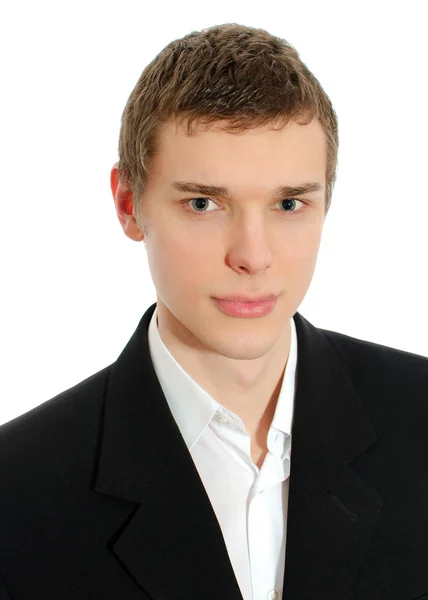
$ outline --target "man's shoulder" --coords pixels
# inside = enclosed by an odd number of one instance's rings
[[[110,365],[81,381],[72,387],[62,392],[24,413],[0,426],[0,454],[7,460],[11,460],[15,452],[28,452],[36,446],[40,447],[59,436],[65,438],[74,432],[77,439],[82,435],[83,431],[89,427],[101,412],[112,365]]]
[[[73,511],[72,505],[78,497],[82,502],[87,496],[86,491],[92,480],[95,461],[99,451],[104,402],[111,367],[107,367],[0,427],[0,479],[3,485],[0,497],[1,528],[3,535],[0,552],[13,540],[15,528],[18,532],[25,517],[32,526],[36,522],[45,519],[49,521],[48,527],[54,527],[53,522],[62,519],[61,512]]]
[[[361,372],[365,371],[382,376],[386,373],[407,379],[411,376],[420,377],[428,382],[428,357],[407,351],[354,337],[341,333],[324,329],[320,329],[335,351],[350,370]]]
[[[407,422],[427,422],[428,416],[428,358],[421,355],[353,337],[337,332],[321,329],[340,361],[351,383],[371,415],[375,418],[382,419],[389,415]]]

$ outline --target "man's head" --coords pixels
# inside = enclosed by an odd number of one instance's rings
[[[119,163],[112,168],[111,182],[118,215],[125,233],[132,239],[145,241],[151,274],[157,293],[159,315],[182,341],[213,350],[226,357],[249,359],[264,356],[278,340],[285,325],[303,300],[313,275],[325,217],[329,207],[336,171],[338,140],[336,115],[326,94],[289,44],[263,30],[228,24],[193,33],[171,43],[146,67],[130,97],[123,115],[119,147]],[[279,294],[275,308],[268,316],[252,319],[233,318],[220,312],[212,298],[241,294],[258,296],[272,293]],[[308,183],[318,184],[319,189],[297,195],[296,190],[278,189],[284,186],[296,187]],[[189,183],[212,186],[206,189],[190,189]],[[215,190],[214,185],[228,190]]]

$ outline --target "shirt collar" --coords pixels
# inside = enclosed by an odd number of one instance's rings
[[[215,414],[220,409],[227,410],[200,386],[179,364],[162,341],[159,333],[157,321],[157,305],[149,325],[148,337],[150,354],[155,371],[172,414],[180,430],[187,447],[191,449]],[[271,427],[286,434],[291,434],[293,412],[297,358],[297,337],[294,319],[291,317],[291,341],[289,355]]]

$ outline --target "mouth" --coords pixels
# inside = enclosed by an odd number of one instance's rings
[[[269,298],[260,300],[245,300],[223,299],[213,298],[214,301],[217,307],[222,312],[230,316],[241,318],[253,318],[262,317],[270,313],[274,308],[276,304],[277,296],[270,296]]]

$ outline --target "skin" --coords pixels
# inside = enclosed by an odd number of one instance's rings
[[[325,217],[325,184],[326,154],[325,135],[319,122],[315,119],[306,126],[293,122],[276,131],[269,125],[237,134],[224,131],[221,122],[199,127],[196,135],[187,136],[185,127],[169,121],[160,128],[158,151],[151,164],[148,184],[137,213],[127,214],[133,194],[119,181],[116,162],[111,171],[111,187],[118,217],[125,234],[132,240],[144,241],[157,298],[159,333],[165,345],[177,361],[199,385],[220,403],[240,417],[251,439],[251,457],[259,468],[267,451],[267,435],[274,413],[290,350],[290,321],[306,294],[314,273]],[[280,293],[274,310],[263,318],[235,318],[220,312],[212,298],[240,293],[257,294]],[[235,196],[230,202],[220,197],[209,196],[204,205],[188,201],[187,212],[183,201],[207,196],[172,190],[171,181],[187,181],[226,186]],[[273,189],[284,184],[298,184],[317,180],[324,190],[299,196],[291,207],[272,197]],[[302,213],[292,215],[302,207]]]

